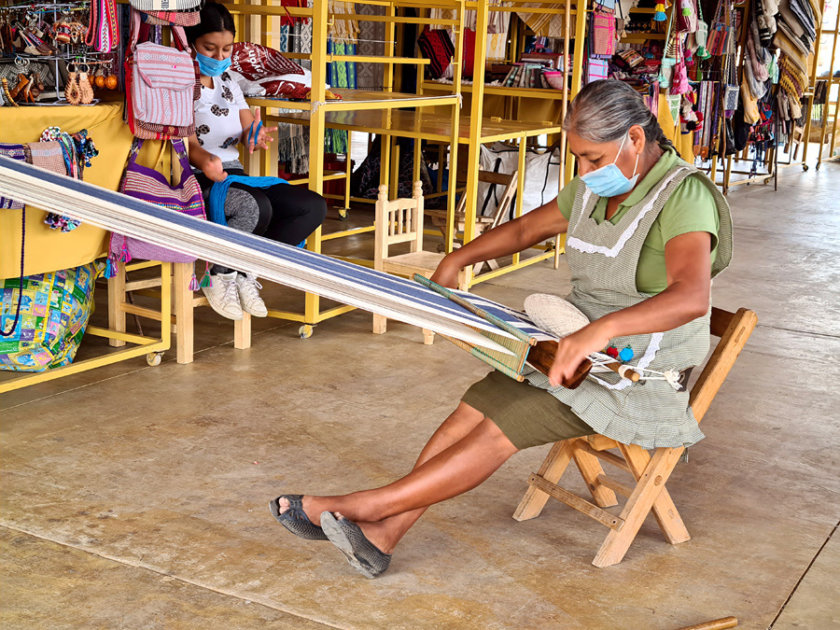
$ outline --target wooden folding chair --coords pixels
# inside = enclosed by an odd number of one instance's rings
[[[381,184],[375,208],[375,236],[374,269],[402,276],[412,277],[416,273],[430,278],[445,254],[423,250],[423,199],[421,181],[414,183],[412,199],[399,198],[389,202],[387,186]],[[387,318],[381,315],[373,314],[373,333],[382,334],[387,331]],[[389,254],[390,246],[409,242],[410,252],[394,255]],[[424,329],[424,343],[429,344],[433,343],[434,333]],[[459,286],[464,282],[462,273],[459,277]]]
[[[517,181],[517,172],[508,174],[480,170],[478,181],[494,185],[504,186],[501,197],[499,198],[497,207],[491,216],[476,216],[475,233],[476,237],[485,232],[498,226],[502,219],[509,210],[516,193]],[[466,195],[462,194],[455,211],[454,220],[454,229],[456,233],[463,233],[466,225]],[[442,234],[446,237],[447,215],[446,210],[427,210],[426,214],[430,217],[432,224],[440,230]],[[498,263],[494,260],[475,263],[472,274],[477,275],[486,263],[492,270],[499,267]],[[456,248],[461,243],[455,243]]]
[[[621,561],[651,509],[668,542],[675,544],[689,540],[690,536],[665,486],[684,448],[656,448],[651,454],[640,446],[622,444],[601,435],[593,435],[556,442],[538,471],[529,476],[529,486],[513,517],[519,521],[534,518],[540,514],[549,497],[553,497],[595,519],[610,529],[593,562],[596,567],[613,566]],[[698,422],[703,418],[757,323],[757,316],[753,311],[741,308],[735,314],[713,307],[711,319],[711,332],[720,339],[690,393],[690,404]],[[594,504],[557,485],[571,460],[574,460],[593,497]],[[599,460],[609,463],[631,474],[636,483],[629,485],[606,475]],[[604,509],[617,505],[616,492],[629,498],[618,516]]]

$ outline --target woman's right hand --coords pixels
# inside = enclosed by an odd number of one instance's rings
[[[228,175],[226,171],[224,170],[221,159],[217,156],[211,154],[201,169],[205,176],[212,181],[217,182],[223,181]]]
[[[457,262],[453,261],[453,255],[457,252],[452,252],[442,259],[430,280],[442,286],[450,288],[458,288],[458,275],[461,269]]]

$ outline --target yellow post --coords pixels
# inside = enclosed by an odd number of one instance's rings
[[[527,141],[526,137],[520,137],[518,147],[518,171],[519,175],[516,183],[517,191],[514,215],[517,218],[522,216],[522,210],[524,191],[524,182],[526,175],[526,155]],[[512,259],[512,264],[517,265],[520,261],[520,253],[518,252],[513,254]]]
[[[573,55],[574,59],[573,64],[571,94],[571,100],[575,97],[580,90],[582,84],[583,58],[585,54],[585,39],[588,2],[581,0],[576,4],[575,37],[575,43]],[[566,168],[565,181],[570,181],[574,175],[574,158],[571,153],[567,153],[566,158]]]
[[[483,99],[479,93],[474,93],[471,100],[469,144],[466,188],[463,194],[466,195],[464,235],[463,243],[467,244],[475,238],[476,202],[477,197],[482,128],[483,106]],[[476,5],[476,17],[475,60],[482,60],[486,59],[488,14],[488,3],[479,1]],[[474,69],[473,84],[480,87],[484,84],[485,67],[484,63],[476,63]],[[454,182],[456,173],[450,173],[450,181]],[[467,280],[471,279],[471,268],[466,271],[469,276]]]
[[[322,106],[326,101],[326,51],[328,8],[328,0],[313,0],[312,35],[312,60],[311,77],[312,81],[310,95],[311,104],[309,153],[310,157],[309,168],[309,189],[319,194],[323,194],[323,162],[325,111]],[[312,293],[305,293],[304,325],[315,325],[319,320],[319,296]],[[307,248],[312,251],[321,252],[321,243],[322,229],[320,226],[307,240]]]
[[[454,248],[454,217],[456,206],[455,202],[457,183],[458,162],[461,106],[459,97],[459,105],[451,105],[451,132],[449,166],[449,175],[447,195],[447,220],[445,232],[445,252],[450,253]],[[453,25],[455,32],[455,49],[453,77],[455,92],[460,98],[464,53],[463,23],[465,7],[463,1],[458,3],[457,12],[457,24]],[[438,166],[438,185],[440,190],[444,169],[443,155],[441,151]],[[486,33],[479,38],[483,40],[486,49]],[[476,66],[481,65],[482,79],[483,83],[483,64],[475,64]],[[473,104],[481,100],[480,98],[473,98]],[[475,41],[478,47],[478,34]],[[477,67],[473,72],[478,72]],[[469,281],[468,277],[465,282]]]

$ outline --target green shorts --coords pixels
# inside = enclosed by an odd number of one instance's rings
[[[593,429],[572,412],[571,408],[553,396],[548,391],[533,386],[526,382],[519,382],[494,370],[483,379],[473,384],[462,397],[462,401],[481,412],[498,426],[509,440],[520,450],[530,447],[596,433]]]

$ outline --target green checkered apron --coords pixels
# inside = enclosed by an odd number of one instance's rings
[[[591,216],[599,198],[584,185],[579,186],[570,218],[566,244],[566,254],[572,275],[572,293],[566,298],[593,321],[611,312],[635,305],[652,296],[637,291],[636,271],[641,249],[651,227],[673,192],[687,176],[697,174],[713,194],[719,214],[718,252],[712,267],[712,278],[729,265],[732,251],[732,227],[728,204],[711,181],[685,162],[679,161],[651,190],[614,225],[607,220],[598,225]],[[575,390],[550,386],[545,375],[535,371],[527,376],[530,383],[544,389],[569,406],[578,416],[599,433],[623,443],[634,443],[646,448],[688,446],[704,438],[688,404],[689,392],[675,390],[666,381],[652,380],[634,384],[612,373],[591,375]],[[629,365],[660,371],[682,370],[698,365],[703,361],[710,347],[710,307],[705,315],[670,331],[614,338],[611,344],[619,349],[629,345],[635,354]]]

